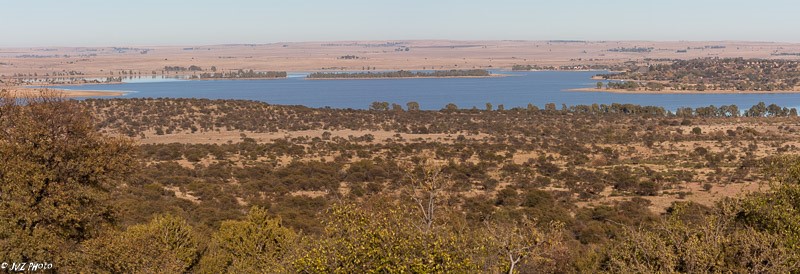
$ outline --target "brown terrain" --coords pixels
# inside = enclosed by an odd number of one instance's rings
[[[9,96],[16,97],[31,97],[48,96],[73,97],[84,97],[107,96],[120,96],[124,94],[124,92],[110,91],[106,91],[64,90],[42,89],[23,87],[12,87],[8,89],[10,92]]]
[[[654,213],[663,213],[677,201],[689,201],[708,206],[712,206],[725,197],[742,197],[748,193],[766,191],[769,187],[768,180],[752,179],[737,183],[725,182],[712,183],[709,190],[704,189],[704,183],[712,181],[709,177],[715,173],[715,169],[706,167],[701,168],[689,167],[683,162],[657,162],[659,163],[626,164],[631,167],[645,167],[661,172],[676,170],[684,170],[698,172],[694,180],[676,185],[653,196],[643,196],[623,194],[614,191],[613,187],[609,186],[596,197],[574,203],[579,207],[592,207],[600,205],[611,205],[617,202],[628,201],[635,197],[643,198],[650,201],[649,209]],[[290,140],[294,138],[320,138],[325,130],[287,131],[269,133],[230,131],[221,130],[217,132],[191,133],[182,133],[159,135],[149,132],[144,138],[138,139],[136,143],[152,145],[181,143],[185,145],[239,143],[243,134],[261,144],[268,144],[278,140]],[[724,153],[734,147],[713,142],[682,141],[664,143],[652,148],[639,144],[624,146],[608,144],[599,144],[620,151],[627,151],[625,158],[640,159],[644,162],[654,161],[664,154],[691,155],[699,148],[709,148],[710,153]],[[400,143],[411,144],[422,142],[452,144],[457,134],[414,134],[367,130],[337,130],[330,132],[332,137],[344,138],[371,135],[375,137],[375,143],[384,145],[402,140]],[[542,153],[559,158],[565,157],[557,153],[549,153],[542,151],[519,151],[513,156],[512,163],[520,165],[536,160]],[[278,159],[278,166],[285,166],[294,161],[333,161],[334,156],[313,156],[303,158],[283,157]],[[739,127],[750,128],[758,132],[770,132],[774,125],[767,126],[757,123],[742,123]],[[512,184],[500,172],[494,171],[489,173],[490,177],[501,182],[499,186],[506,187]],[[498,192],[473,189],[463,195],[470,197],[481,195],[495,196]],[[776,154],[774,147],[762,146],[755,154],[760,157],[764,157]],[[206,167],[221,162],[209,156],[196,163]],[[485,141],[490,139],[486,133],[467,137],[468,140]],[[778,132],[780,138],[800,138],[800,133]],[[704,131],[721,132],[728,127],[700,126]],[[567,187],[560,186],[544,188],[550,191],[571,192]],[[182,167],[194,169],[195,163],[185,160],[179,160]],[[721,169],[733,173],[739,166],[728,166]],[[800,147],[800,143],[789,142],[781,144]],[[193,200],[191,195],[177,196],[182,199]],[[468,161],[479,165],[479,159],[473,158]],[[599,166],[588,165],[589,169],[600,170]],[[298,191],[292,195],[309,194],[302,191]],[[342,186],[341,193],[347,194],[346,188]],[[737,157],[744,157],[745,153],[741,152]],[[559,161],[559,166],[567,164]],[[795,123],[784,123],[782,120],[781,125]],[[692,131],[690,126],[686,131]],[[432,151],[426,154],[434,155]],[[315,195],[325,195],[320,192]],[[788,154],[798,153],[793,151]]]
[[[327,42],[281,43],[257,45],[227,45],[183,47],[79,48],[36,48],[0,49],[0,74],[6,90],[17,96],[37,95],[40,90],[12,85],[14,79],[31,77],[13,77],[18,74],[42,76],[73,72],[80,74],[68,77],[78,78],[161,75],[165,66],[198,66],[206,70],[213,66],[222,71],[239,70],[307,72],[314,71],[357,71],[369,66],[376,70],[465,69],[509,69],[516,64],[547,66],[610,65],[631,61],[666,58],[687,59],[705,57],[780,58],[800,58],[799,56],[777,56],[773,54],[800,52],[800,44],[744,42],[656,42],[636,41],[614,42],[526,41],[362,41],[358,42]],[[648,167],[657,170],[693,170],[698,173],[693,181],[645,198],[652,202],[651,210],[662,213],[675,200],[686,200],[708,205],[721,198],[740,195],[763,187],[764,180],[750,179],[735,184],[723,183],[715,184],[710,192],[701,189],[714,169],[684,167],[668,162]],[[325,130],[316,129],[269,132],[231,130],[191,133],[155,134],[153,129],[144,132],[136,142],[149,145],[174,143],[193,144],[222,144],[239,142],[243,133],[261,144],[301,137],[321,137]],[[627,147],[611,144],[601,144],[626,153],[627,158],[655,159],[667,152],[683,156],[692,154],[698,147],[707,147],[712,153],[728,153],[738,158],[744,157],[744,150],[730,152],[741,144],[729,147],[713,142],[678,141],[661,143],[650,149],[638,143]],[[412,143],[428,142],[452,144],[457,134],[415,134],[382,130],[343,129],[329,130],[333,137],[346,138],[371,134],[380,145],[395,138]],[[765,125],[757,121],[751,124],[738,122],[722,127],[717,122],[726,123],[730,120],[714,120],[706,125],[699,125],[703,131],[722,134],[727,130],[751,128],[758,132],[771,132],[777,139],[784,140],[798,134],[774,129],[776,125]],[[630,196],[613,194],[609,186],[602,194],[578,204],[584,206],[630,199]],[[545,151],[518,151],[512,161],[519,165],[534,160]],[[65,96],[78,96],[120,95],[101,91],[65,91]],[[774,153],[774,147],[761,146],[755,153],[757,157],[765,157]],[[651,48],[652,52],[613,52],[608,50],[619,48]],[[470,140],[484,140],[488,137],[482,133],[477,135],[464,134]],[[693,127],[681,127],[679,135],[687,136]],[[732,173],[737,167],[735,162],[722,169]],[[192,72],[166,72],[170,75],[191,75]],[[785,122],[785,126],[796,126],[793,119]],[[490,174],[503,183],[499,172]],[[343,59],[342,56],[356,56],[358,59]],[[628,92],[603,89],[604,92]],[[583,89],[578,91],[602,91],[593,89]],[[558,159],[562,155],[552,154]],[[563,163],[556,161],[564,169]]]
[[[676,201],[690,201],[709,206],[726,197],[740,197],[748,193],[768,189],[771,178],[763,172],[764,163],[776,155],[797,155],[800,151],[797,117],[746,117],[690,118],[638,115],[586,114],[532,111],[523,111],[403,112],[311,109],[283,106],[270,106],[252,102],[220,102],[186,99],[170,101],[162,106],[161,100],[102,100],[89,103],[105,133],[129,137],[156,154],[182,147],[186,151],[238,146],[244,142],[252,142],[253,147],[287,145],[305,149],[303,153],[260,156],[245,161],[246,149],[226,157],[203,153],[192,158],[187,155],[170,158],[182,167],[200,171],[225,163],[246,166],[253,161],[285,168],[297,162],[342,163],[346,166],[362,161],[381,159],[408,159],[423,155],[446,164],[450,161],[458,165],[480,167],[477,172],[485,175],[470,174],[469,185],[460,191],[466,197],[497,197],[503,189],[522,189],[531,184],[538,184],[555,193],[568,193],[578,207],[592,207],[640,198],[649,200],[648,208],[655,213],[662,213]],[[620,174],[635,174],[638,183],[654,183],[658,189],[638,189],[614,184],[623,180]],[[341,196],[349,193],[346,181],[336,190]],[[497,187],[482,186],[485,181],[497,181]],[[426,126],[425,132],[417,131]]]
[[[36,94],[40,91],[22,87],[28,84],[46,85],[47,79],[59,83],[83,83],[83,79],[104,81],[109,77],[147,77],[155,75],[194,75],[199,72],[179,72],[163,71],[165,66],[197,66],[207,71],[213,66],[221,72],[240,70],[304,72],[323,71],[406,70],[491,69],[510,70],[513,65],[561,66],[614,65],[647,59],[690,59],[708,57],[731,57],[796,59],[800,56],[791,54],[800,52],[800,44],[761,42],[661,42],[639,41],[461,41],[418,40],[414,41],[356,41],[187,46],[101,47],[97,48],[77,47],[0,48],[0,86],[17,94]],[[67,97],[115,95],[120,93],[85,92],[65,91]],[[653,48],[648,52],[617,52],[613,50],[623,48]]]
[[[566,91],[581,92],[602,92],[626,94],[626,93],[631,94],[692,94],[699,92],[695,90],[653,90],[638,90],[612,89],[602,88],[604,89],[592,88],[578,88],[576,89],[569,89]],[[793,90],[784,90],[762,91],[757,91],[749,90],[745,91],[737,90],[711,90],[701,91],[705,94],[775,94],[796,93],[800,92],[800,88],[796,88]]]
[[[40,48],[0,48],[0,74],[7,78],[17,73],[45,75],[55,72],[81,72],[86,77],[109,77],[113,71],[116,77],[123,71],[131,71],[135,74],[150,75],[154,71],[159,75],[164,66],[186,66],[195,65],[207,69],[214,65],[221,70],[252,69],[258,71],[278,71],[301,72],[335,70],[359,71],[369,66],[377,70],[468,69],[476,68],[493,69],[509,69],[516,64],[524,65],[559,66],[598,64],[617,64],[628,61],[640,61],[646,58],[692,59],[706,57],[729,57],[799,59],[796,55],[774,55],[800,52],[800,44],[761,42],[669,42],[623,41],[455,41],[420,40],[416,41],[357,41],[282,43],[247,45],[173,46],[143,46],[119,48],[108,47],[100,48],[66,47]],[[608,50],[633,47],[644,48],[654,48],[649,52],[613,52]],[[339,57],[350,55],[358,59],[343,59]]]
[[[78,84],[122,77],[189,76],[208,71],[284,71],[288,72],[447,69],[509,70],[515,65],[575,69],[654,59],[725,57],[799,59],[800,44],[740,42],[383,41],[375,42],[334,42],[180,47],[0,49],[0,153],[8,164],[0,170],[6,189],[23,196],[5,202],[8,222],[1,227],[11,248],[35,247],[35,254],[70,250],[54,257],[100,269],[55,272],[137,272],[138,267],[122,268],[129,262],[185,262],[189,266],[164,272],[259,272],[281,266],[302,273],[359,272],[363,260],[403,266],[422,260],[436,268],[406,268],[408,272],[517,273],[500,259],[529,256],[518,273],[654,273],[669,272],[792,273],[800,264],[798,201],[800,174],[800,121],[796,111],[772,105],[685,109],[670,114],[662,108],[627,104],[535,107],[489,110],[448,108],[438,111],[395,108],[363,110],[274,105],[256,101],[161,98],[62,100],[13,97],[105,95],[102,91],[55,91],[33,85]],[[228,268],[239,253],[268,264],[254,271],[238,271]],[[439,268],[451,261],[464,261],[470,270]],[[329,263],[335,267],[351,263],[354,270],[317,267]],[[85,237],[82,242],[62,237]],[[168,253],[188,254],[179,258]]]

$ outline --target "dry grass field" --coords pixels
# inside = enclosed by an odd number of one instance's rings
[[[88,48],[63,47],[43,48],[0,48],[0,75],[8,77],[18,73],[44,75],[56,72],[79,72],[89,76],[102,77],[117,76],[123,71],[140,75],[160,74],[164,66],[199,66],[205,69],[215,66],[220,70],[239,70],[306,72],[315,71],[340,70],[358,71],[369,67],[376,70],[470,69],[474,68],[491,69],[509,69],[514,65],[566,66],[600,64],[618,64],[628,61],[641,61],[645,59],[689,59],[709,57],[777,58],[797,60],[800,56],[779,54],[791,54],[800,52],[800,44],[757,42],[662,42],[640,41],[461,41],[416,40],[412,41],[354,41],[286,43],[243,45],[167,46],[155,46]],[[648,52],[627,52],[614,49],[646,48]],[[343,59],[342,56],[353,56],[353,59]]]

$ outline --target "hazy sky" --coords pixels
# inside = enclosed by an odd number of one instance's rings
[[[278,1],[234,0],[142,0],[122,1],[100,0],[12,0],[2,3],[0,10],[0,46],[101,46],[124,45],[187,45],[233,43],[259,43],[305,41],[350,40],[451,39],[457,40],[488,39],[550,40],[555,39],[604,40],[738,40],[800,42],[800,2],[789,0],[593,0],[558,0],[546,1],[524,0],[391,0],[284,0]]]

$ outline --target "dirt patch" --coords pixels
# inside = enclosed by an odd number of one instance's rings
[[[180,199],[186,200],[196,204],[198,204],[201,202],[199,198],[195,196],[193,196],[191,192],[183,192],[179,187],[175,186],[168,186],[170,187],[165,187],[166,190],[172,191],[174,192],[176,197]]]

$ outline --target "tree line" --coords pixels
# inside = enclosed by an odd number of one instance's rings
[[[197,75],[192,75],[189,79],[257,79],[280,78],[286,78],[288,74],[284,71],[269,71],[261,72],[252,70],[244,70],[240,69],[236,71],[222,72],[201,73]]]
[[[633,104],[622,104],[618,103],[606,104],[578,105],[567,106],[563,103],[559,110],[554,103],[546,103],[543,110],[530,103],[526,108],[516,107],[507,110],[516,112],[525,111],[538,111],[583,114],[622,114],[643,115],[691,117],[798,117],[797,108],[781,107],[775,104],[767,105],[762,101],[746,110],[740,111],[737,105],[724,105],[717,107],[713,105],[698,108],[684,107],[679,108],[674,112],[658,106],[644,106]],[[375,101],[368,106],[370,111],[405,111],[401,105],[394,103]],[[469,109],[461,109],[455,104],[449,103],[440,111],[480,111],[476,106]],[[406,104],[408,111],[419,111],[419,103],[413,101]],[[485,111],[492,111],[494,106],[490,103],[486,103]],[[500,112],[507,111],[501,103],[496,110]]]
[[[188,67],[178,66],[164,66],[163,71],[171,72],[175,72],[194,71],[202,71],[204,70],[200,67],[195,65],[192,65],[187,68]]]
[[[391,72],[342,73],[315,72],[308,75],[307,79],[349,79],[376,78],[415,78],[438,77],[486,77],[491,76],[489,71],[481,69],[475,69],[471,70],[460,70],[438,71],[429,72],[421,71],[407,71],[403,70]]]
[[[614,71],[627,69],[627,66],[619,65],[588,64],[580,65],[549,66],[533,65],[524,65],[516,64],[512,66],[512,71],[521,71],[544,70],[561,70],[565,71],[586,70],[610,70]]]

